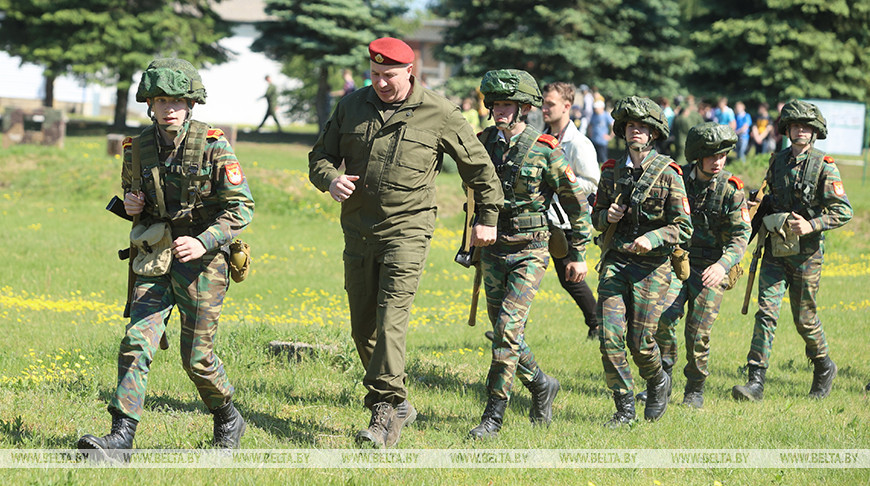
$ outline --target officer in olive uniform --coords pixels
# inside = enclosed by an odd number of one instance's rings
[[[696,408],[702,408],[704,383],[709,373],[707,367],[712,326],[718,315],[724,292],[739,275],[734,267],[738,265],[745,251],[751,231],[750,217],[745,201],[742,181],[724,169],[726,156],[737,143],[737,135],[731,126],[709,122],[692,127],[687,136],[685,155],[692,163],[682,168],[684,181],[692,213],[693,234],[689,243],[682,245],[689,252],[690,274],[685,282],[673,277],[655,338],[661,352],[663,369],[670,376],[676,362],[677,350],[676,325],[688,304],[685,333],[687,363],[683,371],[687,379],[683,404]]]
[[[550,135],[545,135],[524,121],[532,106],[541,107],[542,95],[534,78],[525,71],[511,69],[486,72],[479,88],[496,126],[487,128],[478,135],[490,156],[500,179],[505,198],[498,220],[498,238],[495,244],[482,249],[481,260],[489,317],[493,327],[492,359],[486,383],[489,398],[479,425],[470,431],[470,437],[478,439],[496,436],[501,427],[515,374],[532,393],[532,404],[529,414],[532,424],[549,424],[552,416],[552,403],[560,387],[559,381],[542,372],[524,338],[529,308],[549,264],[547,210],[556,191],[570,222],[574,234],[566,266],[566,279],[572,282],[582,281],[586,277],[585,244],[592,238],[586,198],[577,178],[566,162],[556,139]]]
[[[833,158],[814,148],[814,142],[827,137],[826,122],[817,106],[800,100],[792,100],[782,107],[778,131],[789,138],[791,146],[772,155],[765,179],[771,190],[765,197],[759,213],[766,214],[763,223],[768,235],[760,268],[758,297],[759,309],[755,315],[755,325],[748,357],[748,384],[733,387],[732,396],[737,400],[761,401],[775,331],[784,294],[788,290],[794,322],[805,343],[805,353],[815,366],[809,396],[824,399],[830,392],[837,368],[829,356],[827,343],[821,322],[817,314],[816,297],[819,287],[824,251],[824,232],[845,225],[852,217],[853,211],[846,195],[843,183]]]
[[[144,227],[166,222],[171,230],[171,262],[163,275],[138,275],[130,308],[131,319],[121,343],[118,360],[118,385],[108,407],[112,417],[112,432],[100,438],[87,434],[78,441],[79,449],[131,449],[135,431],[143,410],[149,368],[173,306],[178,309],[181,320],[181,348],[182,364],[214,418],[214,445],[225,448],[237,448],[246,424],[232,402],[234,390],[213,347],[224,297],[229,282],[226,247],[252,220],[254,204],[246,179],[232,148],[221,131],[190,118],[195,103],[205,104],[206,92],[198,72],[189,62],[179,59],[158,59],[149,64],[139,83],[136,100],[148,103],[148,113],[154,123],[136,137],[125,139],[122,178],[125,211],[130,215],[138,215]]]
[[[653,148],[655,140],[668,137],[668,123],[660,107],[650,99],[632,96],[618,101],[612,112],[615,134],[628,143],[627,155],[617,161],[611,159],[602,165],[602,173],[592,214],[592,221],[596,229],[606,233],[601,237],[602,259],[599,273],[598,308],[601,322],[600,347],[608,389],[612,391],[617,411],[606,425],[615,426],[632,422],[635,417],[633,381],[625,350],[627,344],[642,378],[646,380],[649,395],[644,413],[646,419],[653,421],[661,417],[666,408],[671,385],[670,378],[662,368],[659,350],[654,338],[672,274],[669,258],[674,246],[688,242],[692,231],[689,205],[679,166],[668,157],[658,154]]]
[[[471,238],[477,247],[494,243],[499,206],[503,197],[497,177],[485,151],[456,105],[422,86],[411,73],[415,53],[406,43],[394,38],[379,38],[369,45],[372,85],[355,91],[341,99],[309,155],[310,181],[342,204],[341,223],[345,239],[344,264],[353,338],[366,373],[363,382],[368,391],[364,403],[372,412],[369,428],[356,434],[358,444],[390,447],[398,441],[402,427],[415,419],[416,412],[407,399],[405,364],[405,338],[412,304],[424,266],[435,221],[435,179],[445,152],[456,161],[461,179],[474,190],[479,216]],[[346,168],[345,173],[338,171],[343,162]]]

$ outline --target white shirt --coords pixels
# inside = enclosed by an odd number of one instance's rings
[[[601,173],[597,161],[597,156],[595,148],[591,141],[577,129],[573,122],[569,121],[562,133],[559,141],[567,163],[577,178],[577,182],[584,194],[588,195],[596,193]],[[571,229],[567,215],[558,203],[558,196],[553,194],[553,203],[548,211],[548,219],[557,226],[563,229]]]

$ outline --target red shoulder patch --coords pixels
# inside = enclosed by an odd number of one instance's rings
[[[670,162],[669,165],[676,170],[677,173],[682,176],[683,172],[681,167],[675,162]]]
[[[615,167],[616,163],[616,160],[614,159],[608,159],[603,165],[602,163],[601,169]]]
[[[833,158],[834,157],[828,156],[830,155],[825,155],[823,159],[826,163],[833,163],[835,162]]]
[[[537,141],[544,143],[548,145],[554,149],[558,146],[558,140],[551,135],[547,134],[543,134],[538,137]]]
[[[227,178],[230,183],[234,185],[238,185],[242,183],[243,179],[243,174],[240,165],[236,160],[225,165],[225,170]]]
[[[744,185],[744,183],[739,178],[735,176],[731,176],[728,180],[728,181],[733,183],[736,187],[738,189],[743,189]]]
[[[122,140],[122,146],[123,148],[127,148],[132,146],[132,137],[128,137],[130,136],[126,137]]]
[[[207,137],[210,138],[219,138],[226,135],[224,133],[221,129],[217,128],[212,128],[207,131]]]

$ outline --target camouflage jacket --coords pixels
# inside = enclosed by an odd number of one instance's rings
[[[172,145],[162,145],[155,125],[148,127],[139,136],[141,146],[151,143],[156,147],[151,160],[147,160],[148,150],[141,151],[142,190],[145,194],[146,202],[141,218],[143,222],[160,220],[155,185],[150,183],[153,166],[158,169],[168,219],[171,224],[173,236],[193,236],[202,242],[208,252],[230,243],[253,219],[254,202],[245,176],[231,146],[220,129],[207,129],[201,164],[191,161],[192,177],[187,177],[183,168],[183,156],[191,123],[190,120],[183,125]],[[132,137],[123,140],[124,154],[122,172],[122,187],[125,193],[130,192],[132,183]],[[188,201],[182,201],[181,197],[189,197]]]
[[[801,246],[810,245],[819,240],[823,231],[838,228],[852,219],[853,211],[845,191],[842,179],[833,158],[813,149],[794,157],[789,147],[771,156],[771,163],[766,175],[766,181],[772,190],[767,197],[772,197],[772,212],[797,212],[807,219],[814,231],[801,237]],[[808,190],[812,193],[811,204],[806,204],[801,196],[799,185],[808,166],[808,162],[811,155],[823,158],[817,181],[807,181],[815,186]]]
[[[693,231],[690,241],[682,246],[689,251],[691,265],[708,266],[713,263],[718,263],[727,271],[741,260],[746,249],[751,231],[751,223],[741,180],[724,170],[708,181],[704,181],[697,177],[695,169],[696,164],[683,167],[683,177],[692,214]]]
[[[627,249],[637,237],[644,235],[650,240],[653,249],[644,256],[660,256],[669,255],[675,246],[688,242],[693,230],[690,215],[690,210],[680,167],[672,161],[655,180],[647,197],[636,207],[629,207],[625,215],[617,224],[611,248],[622,253],[629,253]],[[624,177],[632,177],[636,182],[649,167],[658,154],[653,149],[642,162],[640,170],[625,166],[631,164],[628,153],[618,161],[612,159],[602,164],[602,173],[592,213],[592,222],[597,230],[604,232],[611,225],[607,220],[607,211],[622,189],[616,182]],[[627,204],[626,200],[620,200],[620,204]]]
[[[517,234],[548,230],[545,213],[550,204],[554,193],[558,194],[562,206],[568,216],[573,232],[569,256],[574,261],[585,262],[585,246],[591,239],[592,230],[587,201],[578,179],[566,162],[562,151],[554,137],[540,134],[533,126],[527,125],[523,133],[511,140],[504,160],[493,159],[505,196],[499,219],[499,239]],[[497,153],[496,145],[506,142],[496,127],[488,127],[478,135],[490,155]],[[516,225],[518,218],[530,221],[528,225]],[[522,149],[523,139],[529,140],[528,151]]]
[[[474,190],[480,223],[489,226],[496,225],[502,193],[486,152],[456,105],[420,85],[412,78],[414,85],[410,96],[386,121],[382,118],[379,98],[371,86],[363,87],[342,98],[324,128],[309,155],[309,179],[321,191],[327,192],[331,182],[341,174],[339,168],[344,162],[346,174],[359,176],[354,193],[342,204],[341,213],[342,228],[345,234],[361,238],[371,237],[384,239],[433,234],[436,212],[434,179],[440,170],[443,155],[447,154],[455,160],[461,179]]]

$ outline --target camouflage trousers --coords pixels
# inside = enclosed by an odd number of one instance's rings
[[[786,257],[772,257],[766,248],[760,267],[758,296],[759,308],[755,315],[755,322],[751,346],[747,358],[748,364],[764,368],[768,367],[774,336],[784,294],[788,290],[791,309],[797,330],[805,343],[805,353],[810,359],[825,357],[828,353],[828,347],[823,328],[817,313],[816,297],[819,287],[824,249],[822,245],[813,254],[802,254]]]
[[[530,383],[538,367],[533,354],[524,338],[524,332],[531,304],[536,294],[549,262],[549,254],[545,241],[520,242],[510,243],[500,241],[493,245],[482,249],[481,260],[489,319],[493,327],[492,359],[486,382],[488,395],[509,400],[514,379],[516,375],[524,383]]]
[[[137,276],[131,307],[131,319],[120,345],[118,361],[118,385],[108,407],[139,421],[143,408],[149,370],[172,309],[176,307],[180,315],[181,324],[180,351],[183,368],[194,383],[205,405],[211,410],[221,407],[230,400],[234,392],[220,360],[213,350],[215,337],[225,293],[228,287],[228,270],[225,255],[220,251],[207,253],[200,259],[185,263],[174,260],[169,275],[154,277]]]
[[[363,366],[366,371],[363,382],[367,390],[365,405],[369,408],[380,402],[389,402],[395,406],[403,402],[407,397],[405,365],[406,337],[410,316],[410,312],[419,284],[429,249],[430,238],[422,235],[382,241],[367,241],[349,236],[345,237],[344,265],[345,269],[345,287],[348,297],[352,336]]]
[[[668,292],[672,271],[667,257],[641,257],[610,251],[602,267],[599,278],[598,297],[598,309],[601,326],[599,334],[602,358],[607,386],[611,391],[623,394],[633,391],[633,380],[626,353],[626,342],[642,379],[648,380],[656,376],[662,368],[659,349],[654,338],[663,308],[663,303]]]
[[[725,289],[728,283],[727,274],[722,283],[713,288],[705,287],[702,282],[702,273],[709,265],[692,265],[689,278],[684,282],[673,276],[655,337],[660,350],[663,369],[673,369],[677,359],[677,345],[676,326],[684,314],[684,310],[688,305],[688,315],[686,319],[684,335],[686,346],[686,355],[687,363],[684,369],[684,374],[689,381],[704,381],[709,374],[708,367],[712,326],[718,316]]]

